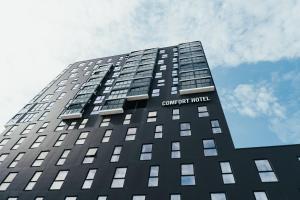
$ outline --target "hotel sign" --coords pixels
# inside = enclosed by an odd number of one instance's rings
[[[162,106],[169,106],[185,104],[196,103],[203,102],[207,102],[211,100],[208,96],[204,96],[202,97],[195,97],[182,99],[170,100],[162,101]]]

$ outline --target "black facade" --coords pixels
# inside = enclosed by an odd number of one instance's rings
[[[216,200],[300,200],[300,174],[299,145],[253,148],[235,149],[230,134],[222,108],[210,72],[201,43],[197,41],[163,48],[158,48],[136,51],[126,54],[78,62],[70,65],[7,123],[6,129],[0,136],[0,199],[19,200],[86,200],[197,200],[201,199]]]

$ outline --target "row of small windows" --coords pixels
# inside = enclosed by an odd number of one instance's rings
[[[195,175],[194,164],[180,164],[180,186],[187,186],[196,185],[196,180]],[[127,173],[127,167],[116,167],[111,184],[110,188],[123,188],[125,184],[125,181]],[[220,166],[223,180],[224,184],[234,184],[235,182],[230,163],[228,161],[224,162],[220,162]],[[156,165],[151,165],[149,169],[148,181],[147,182],[148,187],[159,187],[159,172],[160,166]],[[70,170],[60,170],[56,176],[49,189],[52,190],[59,190],[61,189],[68,174]],[[98,169],[90,169],[87,174],[85,179],[82,185],[82,189],[90,189],[92,186],[97,170]],[[0,191],[4,191],[8,188],[15,178],[19,172],[10,172],[4,179],[0,185]],[[36,184],[41,176],[43,172],[41,171],[36,171],[25,187],[25,190],[33,190]],[[270,170],[269,167],[270,165],[268,160],[254,160],[259,172],[261,167],[264,170]],[[255,197],[259,200],[263,200],[267,197],[264,192],[255,192]],[[225,193],[219,193],[216,196],[220,195],[226,198]],[[212,197],[212,199],[217,199],[219,198]]]
[[[254,191],[253,194],[255,200],[269,200],[268,196],[267,196],[266,192],[262,191]],[[210,200],[226,200],[229,198],[227,198],[225,193],[221,193],[217,192],[219,193],[210,193]],[[132,200],[147,200],[146,195],[133,195],[132,198]],[[181,200],[181,194],[170,194],[170,200]],[[77,200],[77,196],[67,196],[66,195],[65,200]],[[99,200],[108,200],[108,197],[106,196],[100,196],[96,199]],[[18,197],[10,197],[6,200],[18,200]],[[37,197],[33,200],[45,200],[45,198],[43,197]]]

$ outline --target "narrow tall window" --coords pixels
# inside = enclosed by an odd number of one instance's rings
[[[61,121],[57,127],[56,127],[55,131],[60,131],[64,130],[64,128],[66,125],[66,123],[62,121]]]
[[[154,138],[156,139],[164,137],[163,136],[163,126],[161,125],[157,125],[155,128]]]
[[[151,166],[150,169],[149,177],[148,182],[148,187],[158,187],[159,177],[158,179],[159,173],[159,166]]]
[[[8,156],[10,154],[4,153],[6,154],[1,154],[0,157],[0,165],[3,163]]]
[[[274,172],[274,171],[271,166],[269,161],[267,160],[255,160],[255,162],[257,169],[259,173],[260,178],[262,182],[278,182],[278,180]]]
[[[171,149],[171,157],[172,159],[181,158],[180,146],[180,142],[172,142]]]
[[[122,146],[115,146],[112,157],[111,158],[110,162],[118,162],[119,160],[122,149]]]
[[[130,124],[131,119],[132,115],[133,114],[126,114],[125,118],[123,122],[124,126],[126,124]]]
[[[13,168],[17,166],[18,163],[25,154],[26,153],[19,153],[11,163],[9,166],[9,168]]]
[[[20,146],[26,139],[26,137],[21,137],[15,144],[11,149],[13,150],[17,150]]]
[[[85,128],[88,121],[88,119],[83,119],[78,129],[82,129]]]
[[[210,197],[211,195],[211,200],[226,200],[226,197],[225,193],[211,193]]]
[[[30,124],[22,131],[21,135],[26,134],[28,134],[32,129],[35,125],[36,124]]]
[[[38,148],[44,140],[46,137],[45,135],[41,135],[37,137],[37,138],[31,146],[30,149]]]
[[[45,111],[47,112],[44,112],[40,118],[39,117],[38,121],[43,121],[46,117],[48,115],[49,111]]]
[[[140,158],[140,160],[151,160],[152,158],[152,144],[143,144],[142,147]]]
[[[181,200],[181,195],[179,194],[171,194],[170,196],[170,200]]]
[[[135,140],[137,129],[138,128],[128,128],[127,133],[125,139],[125,141],[130,141]]]
[[[28,191],[33,190],[33,189],[41,175],[42,175],[42,172],[41,171],[37,171],[37,173],[36,171],[27,185],[24,190]]]
[[[173,109],[172,112],[172,120],[176,120],[180,119],[180,110],[178,109]]]
[[[194,168],[193,164],[182,164],[181,167],[181,185],[184,186],[191,185],[195,185],[195,181]]]
[[[101,127],[105,127],[109,126],[110,122],[111,119],[107,117],[103,118],[101,123],[100,126]]]
[[[2,182],[0,185],[0,191],[6,191],[9,186],[15,178],[16,177],[18,173],[16,172],[11,172],[11,174],[10,172]]]
[[[67,135],[67,133],[62,133],[57,140],[54,145],[54,147],[58,147],[61,146],[64,140]]]
[[[56,165],[60,166],[64,164],[67,158],[71,151],[72,150],[66,149],[68,150],[64,150],[56,164]]]
[[[92,184],[94,180],[95,175],[97,171],[97,169],[90,169],[84,182],[82,186],[82,189],[90,189],[92,186]]]
[[[262,191],[255,191],[254,194],[255,200],[268,200],[268,198],[266,192]]]
[[[218,155],[215,143],[213,139],[206,139],[208,140],[203,140],[204,156],[216,156]]]
[[[125,178],[126,176],[127,168],[116,168],[113,180],[111,186],[111,188],[123,188],[124,186]]]
[[[69,171],[61,170],[63,171],[59,171],[59,173],[57,175],[50,188],[50,190],[60,190],[67,176]]]
[[[45,122],[40,128],[37,132],[40,133],[44,132],[44,131],[47,127],[49,123],[50,122]]]
[[[84,132],[80,133],[80,134],[76,142],[75,143],[76,145],[80,145],[84,144],[86,139],[88,136],[89,132]]]
[[[209,115],[208,111],[207,106],[201,106],[199,107],[198,108],[198,117],[200,118],[204,117],[208,117]]]
[[[89,164],[93,163],[97,153],[98,149],[99,148],[89,148],[84,158],[83,163],[84,164]]]
[[[180,136],[191,136],[191,128],[190,123],[180,123]]]
[[[211,120],[211,126],[213,134],[217,134],[222,133],[222,131],[220,127],[219,122],[218,120]]]
[[[32,165],[33,167],[37,167],[41,166],[49,152],[47,151],[42,151],[33,163]]]
[[[106,130],[102,139],[102,143],[106,143],[109,142],[112,132],[112,131],[113,130],[109,129],[107,130]]]
[[[10,139],[6,138],[4,138],[0,143],[0,150],[7,144]]]
[[[222,175],[223,183],[226,184],[234,184],[235,182],[235,178],[234,178],[230,163],[231,162],[220,162],[220,164]]]
[[[148,113],[147,122],[156,122],[157,116],[157,111],[152,111]]]

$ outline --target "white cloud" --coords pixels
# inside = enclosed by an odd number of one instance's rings
[[[237,86],[232,92],[226,91],[226,94],[223,93],[224,99],[224,106],[228,111],[237,112],[242,115],[254,118],[264,116],[262,117],[268,116],[268,117],[281,119],[285,118],[285,109],[278,101],[278,100],[273,93],[272,88],[262,83],[257,85],[251,84],[241,84]]]
[[[157,1],[135,0],[119,1],[115,0],[107,1],[92,0],[88,1],[73,0],[65,1],[54,0],[48,1],[29,0],[25,1],[7,1],[2,3],[0,9],[0,22],[1,26],[0,39],[0,70],[0,89],[2,93],[0,100],[0,124],[3,124],[64,68],[70,63],[79,60],[127,52],[132,50],[158,46],[166,46],[192,40],[202,40],[211,67],[220,66],[233,66],[244,62],[275,61],[284,58],[300,57],[300,42],[298,38],[300,34],[300,26],[296,26],[300,19],[300,2],[295,0],[238,1],[234,0],[221,1],[219,0],[211,1],[197,0],[175,1],[165,0]],[[252,110],[243,112],[251,114]],[[262,110],[266,105],[260,105]]]

